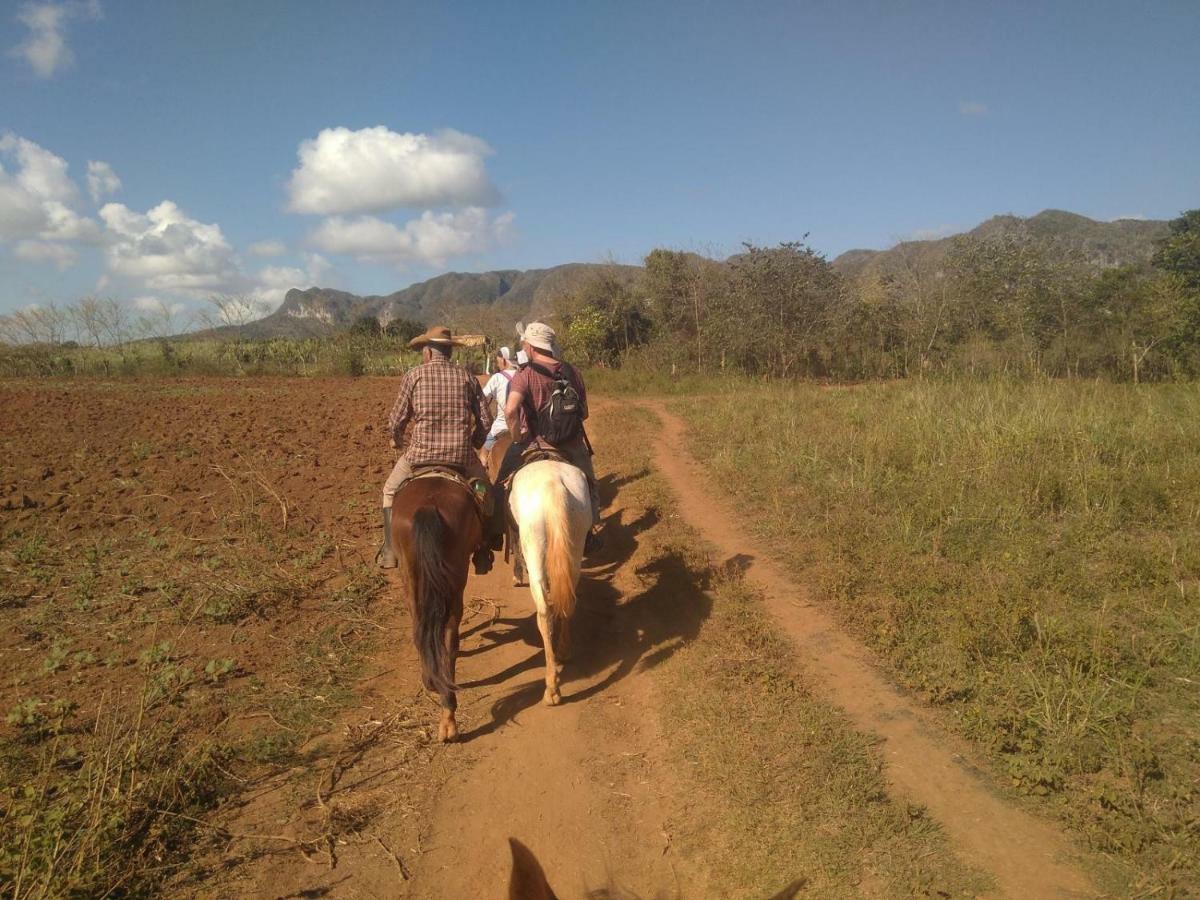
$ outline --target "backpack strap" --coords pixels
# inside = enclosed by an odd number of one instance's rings
[[[546,377],[555,381],[564,380],[562,375],[555,375],[548,369],[538,363],[532,361],[528,364],[533,370]],[[565,368],[566,363],[559,363]]]

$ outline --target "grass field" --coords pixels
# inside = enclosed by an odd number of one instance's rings
[[[597,457],[618,481],[628,520],[653,523],[639,537],[630,565],[638,579],[625,592],[625,604],[652,598],[653,617],[643,625],[653,635],[659,621],[704,618],[696,636],[660,654],[666,661],[647,660],[657,679],[665,753],[680,782],[674,796],[674,847],[710,873],[712,896],[766,897],[799,877],[807,884],[806,897],[977,896],[988,880],[958,861],[941,831],[922,811],[887,795],[879,750],[870,736],[856,731],[836,708],[816,697],[790,643],[777,633],[763,604],[736,572],[714,570],[709,549],[675,511],[671,492],[649,458],[659,420],[646,411],[608,408],[594,422]],[[682,608],[687,603],[703,603],[704,611]]]
[[[1088,383],[910,382],[837,388],[812,385],[762,386],[673,401],[693,426],[693,451],[738,499],[753,527],[894,670],[898,679],[944,710],[948,720],[988,752],[1013,788],[1063,816],[1094,847],[1133,868],[1128,889],[1136,895],[1176,895],[1194,888],[1200,876],[1200,616],[1200,390],[1190,385],[1138,387]]]

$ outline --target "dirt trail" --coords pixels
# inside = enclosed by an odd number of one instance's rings
[[[832,701],[845,710],[857,727],[884,738],[885,775],[897,793],[925,806],[944,829],[964,860],[993,875],[1002,895],[1017,897],[1094,896],[1097,892],[1072,858],[1076,853],[1067,838],[1052,825],[1019,809],[995,795],[972,762],[967,744],[945,732],[913,701],[877,671],[864,648],[841,630],[831,616],[810,602],[804,589],[792,581],[784,568],[768,559],[739,525],[739,514],[723,499],[688,452],[686,424],[658,403],[648,403],[664,424],[655,449],[655,463],[675,491],[681,515],[722,552],[745,566],[746,578],[764,593],[768,608],[782,629],[799,646],[802,659]]]
[[[667,831],[668,804],[679,795],[656,732],[652,677],[640,664],[648,657],[667,655],[685,630],[699,624],[676,614],[658,596],[639,602],[647,593],[628,563],[645,522],[631,521],[610,478],[602,478],[607,544],[584,571],[574,625],[577,652],[563,671],[562,706],[543,706],[544,657],[528,587],[511,587],[511,570],[499,557],[492,574],[469,578],[458,668],[460,743],[425,747],[428,757],[413,758],[411,744],[387,739],[351,761],[335,791],[325,779],[327,802],[377,810],[365,832],[338,845],[336,869],[328,866],[322,849],[306,866],[293,849],[240,859],[236,879],[222,884],[217,894],[262,898],[317,896],[346,897],[483,898],[504,896],[510,867],[507,837],[516,836],[535,851],[560,897],[591,896],[597,891],[619,889],[635,896],[707,896],[702,873],[678,871]],[[411,708],[411,697],[421,693],[398,570],[391,571],[381,624],[390,637],[371,665],[379,674],[366,679],[362,705],[348,719],[386,720],[395,708]],[[225,826],[233,833],[273,831],[286,838],[315,831],[314,798],[269,785]],[[401,780],[422,780],[425,796],[397,805]],[[433,702],[421,701],[414,717],[428,725],[437,720]],[[376,535],[364,530],[361,552],[369,553]],[[685,590],[666,576],[661,583],[663,593]],[[330,769],[327,755],[317,765]]]
[[[510,588],[510,570],[500,565],[492,575],[472,579],[467,593],[496,602],[494,617],[466,628],[459,666],[460,712],[464,743],[446,748],[454,769],[439,794],[413,881],[413,898],[501,897],[510,866],[506,837],[515,835],[535,850],[560,896],[580,896],[613,883],[644,897],[679,883],[666,851],[665,814],[658,797],[669,792],[653,760],[656,742],[648,679],[625,649],[638,643],[638,624],[618,604],[618,593],[601,573],[585,574],[576,621],[580,650],[563,671],[563,705],[552,709],[542,705],[544,658],[527,588]]]

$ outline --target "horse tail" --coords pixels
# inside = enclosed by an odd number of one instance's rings
[[[556,475],[549,481],[544,495],[543,516],[546,540],[544,573],[548,584],[545,593],[547,604],[556,618],[565,627],[574,610],[576,599],[576,587],[567,492],[560,479]]]
[[[454,693],[457,689],[450,677],[450,661],[444,636],[449,622],[451,599],[454,591],[452,574],[445,555],[446,526],[437,509],[429,505],[416,510],[412,517],[411,535],[413,558],[409,567],[411,589],[413,593],[415,614],[413,636],[421,663],[423,684],[429,690],[442,694]]]

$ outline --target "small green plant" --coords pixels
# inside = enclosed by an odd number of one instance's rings
[[[35,534],[30,536],[18,546],[15,552],[15,558],[18,563],[29,566],[35,566],[42,560],[47,548],[45,537],[39,534]]]
[[[67,643],[63,642],[55,642],[52,646],[47,656],[43,661],[42,666],[42,672],[45,674],[53,674],[66,666],[70,654]]]
[[[47,704],[39,698],[27,698],[18,702],[6,715],[6,722],[10,725],[21,727],[35,726],[45,719],[45,715],[41,709]]]
[[[144,669],[149,669],[171,659],[172,644],[169,640],[149,646],[140,652],[138,658],[139,665]]]
[[[203,669],[206,675],[213,684],[219,683],[222,678],[234,671],[236,667],[233,659],[230,658],[210,659]]]
[[[47,702],[39,698],[28,698],[18,702],[6,716],[6,723],[20,728],[28,737],[38,737],[61,731],[66,721],[78,707],[75,703],[62,698]]]

